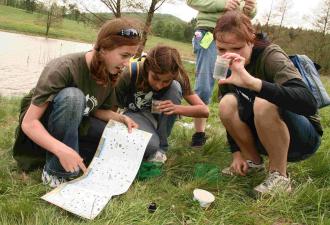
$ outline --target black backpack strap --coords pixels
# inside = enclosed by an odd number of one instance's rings
[[[132,62],[130,65],[130,70],[131,84],[131,88],[133,87],[135,91],[135,87],[137,79],[139,75],[139,63],[137,62]]]
[[[135,104],[135,99],[134,95],[136,91],[136,86],[139,74],[139,62],[131,62],[129,67],[130,75],[131,80],[129,93],[127,97],[127,103],[129,106],[129,109],[134,111],[137,110],[137,106]],[[130,106],[134,106],[133,108],[131,107]]]

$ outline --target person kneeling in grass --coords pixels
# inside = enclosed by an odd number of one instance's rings
[[[112,111],[112,106],[115,101],[114,88],[117,79],[123,68],[128,65],[129,60],[136,52],[140,39],[140,35],[137,29],[138,25],[130,20],[122,18],[108,21],[101,27],[93,50],[86,52],[77,53],[63,56],[50,61],[44,69],[35,88],[22,101],[20,120],[16,139],[13,149],[15,159],[23,170],[31,170],[43,164],[42,180],[44,184],[55,187],[78,176],[81,171],[86,171],[86,166],[92,160],[103,131],[108,121],[111,119],[125,123],[130,131],[138,125],[128,117]]]
[[[138,63],[131,62],[129,70],[124,71],[115,89],[119,107],[127,109],[123,114],[134,120],[138,125],[140,129],[152,133],[152,137],[147,147],[144,158],[149,161],[158,162],[165,162],[167,158],[165,153],[168,148],[168,137],[170,134],[177,115],[181,115],[191,117],[207,118],[209,114],[208,108],[198,96],[191,90],[189,78],[183,67],[179,52],[174,48],[166,46],[157,46],[150,50],[146,57],[141,59]],[[190,105],[181,105],[182,96]],[[153,100],[159,100],[157,107],[152,105]],[[157,112],[152,111],[152,107],[156,107]]]
[[[256,34],[249,18],[238,11],[225,12],[218,20],[214,32],[219,55],[230,60],[231,75],[224,80],[219,81],[222,96],[219,105],[219,116],[226,129],[229,144],[231,148],[233,159],[230,167],[224,169],[222,173],[231,174],[237,174],[243,176],[253,169],[264,169],[261,153],[269,156],[269,173],[264,181],[253,189],[258,193],[272,193],[277,190],[291,191],[291,182],[287,172],[287,162],[304,160],[313,154],[319,147],[323,131],[317,114],[317,102],[302,80],[299,73],[284,51],[277,45],[270,43],[263,34]]]

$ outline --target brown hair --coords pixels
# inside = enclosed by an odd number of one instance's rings
[[[264,33],[257,34],[255,29],[251,22],[250,18],[243,13],[237,10],[233,11],[228,11],[220,17],[217,21],[216,26],[213,33],[214,39],[221,41],[223,40],[223,36],[226,33],[232,33],[236,35],[238,39],[244,40],[248,43],[253,43],[255,48],[262,49],[266,47],[272,43],[268,39]]]
[[[102,85],[107,85],[110,80],[113,84],[117,78],[117,74],[111,74],[107,71],[103,57],[101,57],[100,51],[103,49],[108,50],[112,50],[121,46],[134,46],[139,44],[140,40],[140,36],[138,35],[129,37],[119,34],[122,30],[129,29],[134,29],[138,30],[138,26],[136,21],[131,20],[124,18],[118,18],[107,21],[103,24],[99,31],[94,47],[95,53],[91,61],[90,69],[92,76],[92,78],[96,80],[96,82]]]
[[[241,12],[237,10],[230,10],[232,11],[228,11],[221,16],[216,22],[216,26],[213,33],[214,37],[214,39],[219,41],[223,41],[223,35],[225,35],[225,33],[232,33],[236,35],[238,39],[244,40],[248,43],[254,43],[255,37],[255,30],[251,22],[250,18]]]
[[[149,51],[144,62],[144,74],[143,81],[138,88],[144,88],[148,87],[148,71],[151,71],[159,75],[163,74],[170,73],[174,75],[173,79],[179,81],[183,85],[183,89],[190,90],[190,85],[189,78],[183,66],[181,58],[179,53],[177,49],[168,46],[162,45],[158,45]]]

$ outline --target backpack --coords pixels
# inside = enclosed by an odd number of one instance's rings
[[[319,65],[314,63],[308,56],[304,55],[299,55],[295,55],[289,56],[290,59],[293,63],[300,73],[304,82],[315,98],[317,102],[318,108],[321,108],[330,105],[330,98],[320,79],[320,74],[319,76],[318,70],[321,67]]]

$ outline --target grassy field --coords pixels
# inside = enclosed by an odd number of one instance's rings
[[[214,101],[210,106],[211,112],[207,130],[209,138],[206,145],[200,149],[194,149],[188,148],[193,130],[184,128],[177,123],[170,138],[171,147],[168,153],[168,159],[160,176],[143,181],[136,180],[126,194],[113,198],[99,216],[93,221],[83,220],[67,212],[40,199],[41,196],[51,189],[42,185],[40,179],[41,171],[36,171],[26,175],[19,171],[12,157],[11,147],[14,140],[14,131],[17,124],[19,105],[19,98],[0,97],[0,224],[5,225],[19,224],[30,225],[56,224],[57,225],[98,224],[102,225],[107,224],[125,225],[130,224],[152,225],[165,224],[198,224],[202,225],[215,224],[248,224],[276,225],[293,224],[319,224],[326,225],[330,224],[330,136],[330,107],[321,110],[322,122],[325,131],[321,147],[316,154],[306,161],[289,164],[288,168],[291,176],[294,180],[294,191],[289,195],[285,194],[269,198],[262,198],[256,199],[251,190],[264,179],[265,173],[252,174],[245,177],[225,177],[218,173],[215,180],[214,174],[207,174],[201,178],[196,176],[195,169],[200,164],[211,164],[217,166],[218,171],[229,164],[230,158],[227,148],[224,130],[218,120],[217,115],[217,105]],[[211,208],[204,210],[192,199],[192,192],[195,188],[201,188],[209,190],[217,197]],[[147,207],[150,202],[157,202],[158,208],[155,213],[149,213]],[[323,78],[329,92],[330,92],[330,79]],[[184,118],[180,121],[190,123],[192,119]],[[193,68],[190,64],[189,71]]]
[[[0,5],[0,30],[30,34],[31,35],[44,36],[45,32],[45,23],[42,22],[44,15],[39,14],[35,13],[32,14],[20,9],[15,8],[2,5]],[[64,19],[62,23],[54,27],[51,27],[49,34],[49,37],[54,38],[71,40],[85,42],[89,43],[93,43],[96,38],[97,33],[97,29],[87,26],[82,23],[78,23],[75,21]],[[146,46],[146,50],[147,50],[160,43],[166,44],[177,48],[180,52],[183,58],[188,59],[193,59],[192,47],[190,43],[184,43],[167,39],[161,38],[154,36],[150,35],[147,42]]]
[[[42,185],[40,179],[41,171],[24,174],[19,171],[12,157],[11,149],[14,139],[14,132],[17,125],[20,97],[0,97],[0,225],[22,224],[27,225],[35,225],[53,224],[59,225],[96,224],[103,225],[107,224],[124,225],[130,224],[153,225],[163,224],[184,225],[194,224],[205,225],[213,224],[254,225],[315,224],[330,225],[330,107],[321,110],[322,122],[324,129],[322,144],[316,154],[303,162],[289,164],[288,168],[291,176],[294,180],[294,191],[290,195],[284,194],[269,198],[255,198],[251,190],[264,179],[265,173],[250,174],[246,177],[225,177],[218,173],[215,180],[213,174],[206,174],[202,178],[196,176],[196,167],[201,164],[215,165],[219,171],[230,163],[230,157],[226,143],[225,132],[217,117],[217,106],[214,93],[213,101],[210,106],[211,114],[208,123],[207,133],[209,137],[206,145],[200,149],[192,149],[188,147],[194,131],[176,124],[170,138],[171,147],[168,153],[168,160],[164,166],[161,176],[143,181],[136,180],[126,194],[113,198],[99,216],[93,221],[83,220],[39,198],[51,189]],[[40,15],[30,14],[18,9],[0,5],[0,29],[39,35],[43,35],[44,27],[37,22]],[[62,26],[51,29],[50,36],[57,38],[93,42],[96,33],[93,29],[69,20],[64,20]],[[192,200],[192,192],[196,188],[202,188],[211,191],[217,198],[210,208],[203,210],[197,203]],[[177,47],[185,58],[192,58],[191,45],[151,36],[147,43],[149,48],[159,43],[164,43]],[[150,202],[157,202],[158,208],[155,213],[149,213],[147,207]],[[330,94],[330,77],[323,79]],[[180,122],[192,123],[190,118],[182,118]],[[193,74],[193,65],[185,64],[189,71]]]

